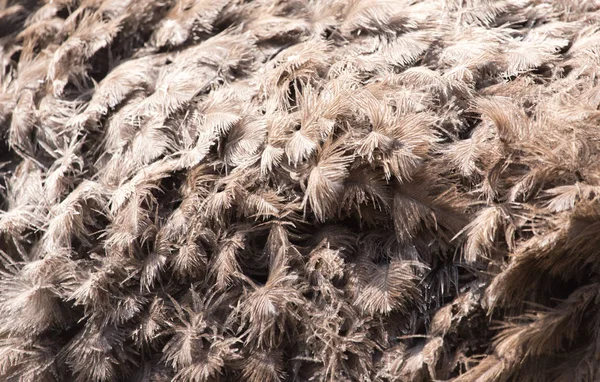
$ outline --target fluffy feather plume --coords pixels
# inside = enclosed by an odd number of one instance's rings
[[[94,382],[324,381],[391,382],[452,381],[600,381],[600,205],[600,30],[600,2],[576,0],[310,0],[0,0],[0,380],[31,382],[87,381]]]

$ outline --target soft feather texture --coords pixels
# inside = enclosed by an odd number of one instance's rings
[[[258,0],[0,0],[0,373],[1,381],[380,381],[600,381],[600,143],[600,59],[600,2],[591,0],[395,0]]]

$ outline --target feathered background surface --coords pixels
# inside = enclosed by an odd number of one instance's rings
[[[599,381],[600,377],[600,1],[588,0],[363,0],[229,0],[0,0],[0,203],[0,381],[434,381]]]

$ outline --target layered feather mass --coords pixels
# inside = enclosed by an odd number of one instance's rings
[[[600,369],[600,2],[593,0],[44,0],[0,0],[0,381],[154,381],[378,381],[599,381]]]

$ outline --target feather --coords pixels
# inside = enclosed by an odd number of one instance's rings
[[[335,142],[327,141],[317,156],[316,162],[310,171],[307,181],[305,197],[303,201],[303,207],[306,208],[310,204],[311,209],[317,219],[321,221],[334,212],[336,208],[343,191],[343,182],[348,174],[347,166],[353,160],[352,156],[345,155],[345,149],[341,140]]]
[[[208,33],[212,32],[214,26],[228,2],[223,0],[215,1],[210,1],[202,0],[198,1],[190,0],[178,0],[162,20],[153,34],[152,39],[157,47],[172,46],[179,46],[186,42],[192,34],[200,32]]]
[[[417,276],[412,268],[416,267],[420,264],[402,261],[398,259],[392,259],[389,264],[381,266],[373,264],[370,260],[366,259],[358,264],[358,274],[361,284],[361,290],[354,304],[361,309],[372,314],[380,313],[387,314],[395,310],[406,311],[408,310],[407,304],[411,301],[418,301],[419,297],[419,292],[415,283]]]

